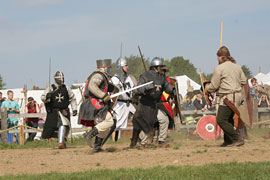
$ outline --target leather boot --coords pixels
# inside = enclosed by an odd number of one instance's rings
[[[136,145],[139,138],[140,130],[136,129],[133,129],[133,133],[131,141],[130,148],[136,148]]]
[[[98,131],[96,127],[93,127],[93,129],[86,133],[85,137],[84,137],[88,145],[93,148],[92,139],[94,137],[98,134]]]
[[[94,153],[105,151],[101,148],[102,144],[103,138],[101,138],[97,136],[96,135],[94,147],[92,151]]]

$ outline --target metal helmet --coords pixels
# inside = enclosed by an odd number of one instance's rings
[[[103,60],[97,60],[96,62],[97,64],[97,68],[100,69],[104,70],[109,76],[112,76],[112,68],[111,64],[112,60],[110,59],[105,59]]]
[[[153,58],[150,64],[150,67],[157,66],[163,66],[164,64],[162,59],[158,57],[154,57],[156,58]]]
[[[123,67],[128,65],[127,60],[125,58],[121,58],[121,57],[117,59],[116,64],[116,76],[123,82],[124,82],[127,76],[127,72],[124,73]]]
[[[121,57],[122,58],[118,58],[117,61],[117,65],[123,67],[123,66],[127,66],[128,64],[127,60],[126,59]]]
[[[59,71],[56,71],[55,75],[54,76],[55,82],[57,85],[61,85],[64,84],[64,76],[63,72]]]

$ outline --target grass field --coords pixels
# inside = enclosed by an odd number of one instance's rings
[[[0,170],[0,180],[13,179],[36,179],[40,180],[47,179],[51,180],[66,179],[227,179],[270,179],[269,140],[260,138],[270,130],[266,129],[249,129],[249,137],[245,146],[238,148],[221,148],[216,145],[222,142],[221,139],[216,142],[209,142],[198,139],[190,139],[188,133],[184,131],[169,133],[174,140],[171,146],[167,148],[146,149],[126,151],[121,148],[129,145],[129,138],[122,138],[116,144],[110,140],[107,143],[107,147],[114,147],[118,148],[116,152],[106,152],[94,155],[89,155],[89,150],[83,138],[75,138],[72,143],[68,141],[68,149],[61,151],[57,149],[57,142],[37,141],[28,143],[24,146],[16,145],[0,144]],[[66,170],[61,171],[62,167]],[[31,152],[31,156],[27,155]]]
[[[270,179],[270,162],[263,162],[255,163],[251,162],[247,163],[239,163],[231,162],[233,163],[217,164],[212,164],[201,166],[183,166],[179,167],[173,166],[162,167],[158,167],[143,169],[136,168],[134,169],[128,169],[108,170],[104,169],[89,171],[73,173],[56,173],[58,172],[44,174],[32,175],[6,176],[0,177],[1,180],[10,180],[15,179],[26,180],[59,180],[64,179],[62,180],[93,179],[98,179],[107,180],[111,179],[118,180],[126,180],[133,179],[131,180],[150,179],[160,180],[169,179],[192,179],[199,180],[203,179],[236,180],[255,180],[253,179],[263,180]]]
[[[57,142],[58,141],[54,140],[50,142],[46,141],[35,141],[26,143],[24,146],[22,146],[18,144],[0,144],[0,150],[7,149],[22,149],[41,148],[48,148],[57,147]],[[253,129],[249,129],[248,132],[250,136],[255,137],[261,137],[269,131],[268,129],[261,129],[255,128]],[[186,130],[182,130],[181,133],[175,132],[171,132],[170,135],[172,137],[177,141],[180,141],[188,138],[188,132],[187,134]],[[81,137],[77,138],[74,138],[72,143],[70,139],[69,139],[67,143],[67,146],[75,146],[86,145],[86,144],[85,140]],[[117,144],[122,144],[128,142],[130,142],[130,138],[126,137],[118,140]],[[109,139],[106,143],[106,144],[110,144],[114,143],[113,141]],[[177,142],[175,145],[175,148],[177,148]]]

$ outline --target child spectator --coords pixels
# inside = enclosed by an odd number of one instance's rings
[[[258,84],[257,81],[257,79],[256,78],[252,78],[251,81],[250,93],[252,97],[254,97],[256,93]]]

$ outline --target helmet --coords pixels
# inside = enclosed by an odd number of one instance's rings
[[[163,66],[164,64],[163,65],[163,60],[161,58],[157,57],[156,57],[154,58],[153,58],[150,64],[150,67],[157,66]]]
[[[63,72],[59,71],[56,71],[55,75],[54,76],[55,82],[57,85],[61,85],[64,84],[64,76]]]
[[[118,65],[116,66],[121,66],[121,67],[129,65],[128,64],[128,63],[126,59],[121,57],[122,58],[118,58],[116,64]]]
[[[124,58],[118,58],[116,62],[116,73],[115,75],[123,82],[124,82],[127,75],[125,74],[127,73],[123,73],[123,67],[128,65],[127,60]]]
[[[104,70],[109,76],[112,76],[112,68],[111,64],[112,60],[110,59],[105,59],[103,60],[97,60],[96,62],[97,64],[97,68],[100,69]]]

